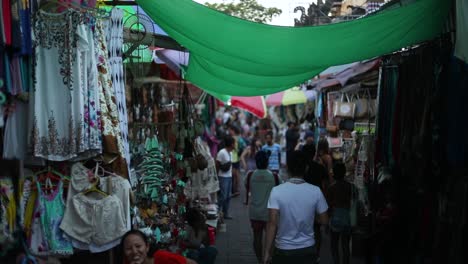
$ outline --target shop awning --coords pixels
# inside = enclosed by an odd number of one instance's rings
[[[232,17],[206,7],[190,0],[136,0],[141,8],[166,32],[179,43],[190,51],[190,60],[184,77],[205,90],[223,94],[247,96],[270,94],[293,87],[313,77],[330,66],[344,64],[371,58],[398,50],[404,47],[432,39],[441,32],[452,1],[438,0],[418,0],[413,3],[395,9],[385,10],[378,14],[352,21],[320,26],[293,28],[259,24]]]
[[[325,88],[334,86],[338,85],[342,87],[346,85],[349,80],[357,76],[365,73],[371,70],[376,69],[380,66],[381,61],[380,59],[371,60],[362,62],[355,63],[339,72],[334,73],[320,78],[313,81],[309,84],[319,91]]]

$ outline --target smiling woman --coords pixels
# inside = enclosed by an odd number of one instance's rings
[[[176,254],[166,251],[162,250],[158,250],[153,254],[149,254],[150,246],[148,239],[144,233],[138,230],[131,230],[122,237],[121,244],[125,258],[124,264],[192,264],[196,264],[196,262],[192,260]]]

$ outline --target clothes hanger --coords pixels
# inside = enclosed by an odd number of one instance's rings
[[[35,178],[39,180],[39,181],[44,180],[47,178],[49,178],[55,180],[60,181],[66,178],[66,177],[59,172],[55,170],[50,166],[48,166],[47,169],[42,170],[37,172],[34,174]],[[44,177],[44,173],[46,174]]]
[[[105,197],[109,196],[109,194],[101,190],[97,187],[99,184],[99,179],[98,177],[98,181],[94,184],[88,189],[82,192],[82,194],[87,195],[93,193],[97,193]]]
[[[63,175],[49,166],[48,165],[47,169],[42,170],[35,173],[33,177],[34,180],[39,183],[39,185],[43,191],[50,191],[54,190],[57,186],[52,180],[63,183],[64,188],[67,188],[69,179]],[[37,189],[37,186],[34,186],[33,189]]]
[[[111,176],[119,176],[113,172],[109,171],[102,167],[101,168],[103,172],[104,173],[102,177]]]
[[[83,5],[78,4],[74,2],[62,2],[58,0],[50,0],[46,2],[40,7],[42,10],[51,12],[50,8],[57,7],[63,7],[68,9],[70,8],[83,12],[90,12],[97,16],[98,17],[106,18],[110,17],[110,14],[105,10],[97,8],[87,7]],[[102,14],[104,13],[105,15]]]

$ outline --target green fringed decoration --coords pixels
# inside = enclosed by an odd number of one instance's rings
[[[152,189],[150,197],[151,197],[151,200],[156,201],[158,198],[158,192],[156,188],[155,188],[153,189]]]
[[[158,244],[161,240],[161,232],[159,228],[160,227],[156,227],[155,232],[154,230],[154,235],[156,239],[156,241]]]
[[[179,161],[182,161],[183,159],[183,154],[179,153],[175,153],[174,156],[175,154],[175,159]]]
[[[179,238],[186,238],[187,234],[185,230],[180,230],[179,233]]]
[[[145,144],[146,156],[143,162],[140,166],[144,171],[143,183],[147,189],[146,195],[153,201],[159,200],[159,189],[162,185],[163,180],[162,179],[165,170],[158,140],[156,136],[146,139]]]
[[[158,143],[157,137],[154,137],[151,142],[151,145],[153,149],[159,149],[159,141]]]
[[[181,180],[178,180],[177,185],[181,187],[185,187],[186,184],[184,184],[186,183]]]
[[[168,198],[167,194],[164,194],[162,201],[165,205],[166,204],[168,203]]]
[[[179,206],[179,215],[182,215],[186,213],[186,209],[185,206]]]

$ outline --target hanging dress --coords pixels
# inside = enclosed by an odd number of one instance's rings
[[[33,89],[30,93],[30,119],[32,123],[29,130],[33,156],[55,161],[60,161],[79,158],[88,158],[102,152],[102,142],[98,116],[99,110],[99,94],[97,90],[97,69],[94,45],[94,38],[90,27],[83,22],[87,20],[78,12],[70,9],[62,13],[56,14],[50,14],[40,10],[36,14],[36,18],[33,26],[35,55],[34,62]]]
[[[116,102],[115,93],[112,80],[112,76],[109,61],[104,22],[99,19],[96,22],[95,33],[95,37],[98,74],[98,91],[99,89],[101,127],[103,139],[103,153],[105,158],[113,159],[112,166],[112,171],[124,177],[128,178],[128,169],[127,162],[125,158],[125,154],[124,143],[122,137],[120,123],[119,114]]]
[[[107,27],[107,32],[106,37],[109,56],[109,65],[112,78],[112,85],[114,90],[117,108],[119,115],[120,130],[122,137],[125,157],[127,162],[127,166],[130,166],[130,155],[128,139],[128,120],[126,104],[125,83],[122,57],[123,35],[123,21],[124,11],[115,7],[111,12],[109,21]]]
[[[40,215],[40,221],[41,227],[48,250],[48,254],[57,255],[69,255],[73,254],[72,243],[65,237],[64,232],[60,229],[60,225],[64,216],[65,206],[63,199],[63,183],[60,181],[53,193],[46,195],[41,189],[40,183],[37,181],[37,187],[39,195],[38,200],[38,211]]]
[[[26,155],[27,145],[27,128],[28,108],[28,104],[20,101],[16,101],[14,111],[8,115],[8,118],[5,125],[5,129],[3,143],[3,158],[8,159],[17,159],[24,160]]]

